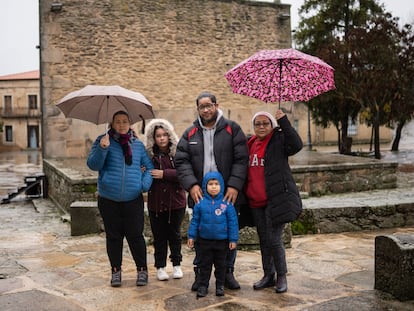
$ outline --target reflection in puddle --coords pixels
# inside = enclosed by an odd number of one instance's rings
[[[1,152],[0,155],[0,197],[2,198],[8,195],[8,193],[16,191],[19,187],[24,186],[24,177],[42,173],[42,160],[41,151],[35,150],[31,150],[29,151],[23,151]]]

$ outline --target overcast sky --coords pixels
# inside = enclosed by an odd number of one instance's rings
[[[38,16],[38,0],[0,0],[0,10],[1,14],[0,23],[0,75],[12,74],[17,73],[39,69],[39,53],[36,47],[39,43],[39,36],[38,31],[39,27]],[[394,16],[399,17],[403,23],[414,22],[414,0],[383,0],[379,3],[384,3],[386,7]],[[296,28],[298,21],[297,10],[303,4],[304,0],[281,0],[282,3],[291,4],[291,15],[292,29]]]

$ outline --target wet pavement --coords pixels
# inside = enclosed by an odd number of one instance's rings
[[[23,195],[8,204],[0,205],[0,309],[6,311],[37,310],[168,310],[172,311],[201,310],[357,310],[414,310],[414,301],[400,302],[389,295],[374,289],[374,239],[379,235],[398,233],[414,234],[414,227],[349,233],[294,236],[291,241],[292,247],[287,249],[288,277],[289,291],[283,294],[276,294],[272,288],[254,292],[252,284],[262,277],[261,261],[259,251],[238,251],[235,274],[241,285],[241,290],[225,290],[225,297],[215,297],[214,292],[214,277],[212,277],[209,296],[198,299],[190,289],[194,276],[192,265],[194,254],[183,244],[183,279],[159,282],[156,278],[152,245],[148,247],[149,285],[144,287],[135,287],[136,272],[128,247],[124,246],[123,285],[118,289],[109,286],[110,270],[105,249],[105,237],[103,233],[76,237],[70,236],[70,224],[65,221],[61,211],[48,199],[26,200]],[[27,173],[41,172],[41,165],[36,156],[24,154],[26,161],[15,154],[6,161],[0,160],[1,182],[1,191],[20,183]],[[396,153],[384,152],[384,160],[398,161],[403,168],[398,177],[399,188],[392,190],[396,197],[413,193],[414,152],[409,150]],[[342,200],[345,196],[334,196],[329,200],[322,198],[328,206]],[[354,192],[351,199],[358,200],[358,196]],[[167,271],[171,274],[172,267],[168,264]],[[16,164],[11,168],[6,164],[11,162]],[[388,199],[385,193],[379,200]],[[369,200],[369,193],[364,193],[365,198]]]
[[[13,192],[20,186],[24,185],[24,177],[42,173],[42,161],[41,152],[37,150],[31,150],[27,151],[18,151],[0,152],[0,198],[5,197],[9,192]]]
[[[414,310],[414,301],[399,302],[387,294],[374,290],[374,240],[377,235],[396,233],[414,233],[414,228],[402,228],[371,232],[293,236],[291,248],[287,249],[289,291],[283,294],[276,294],[272,288],[254,292],[252,284],[263,276],[259,251],[238,251],[235,274],[241,285],[241,290],[226,290],[224,297],[215,297],[214,292],[214,278],[212,277],[209,296],[198,300],[190,288],[193,280],[192,261],[194,254],[183,244],[183,265],[184,277],[178,280],[158,281],[153,263],[153,248],[148,246],[149,284],[144,287],[135,287],[136,272],[128,248],[124,246],[123,285],[119,288],[112,288],[109,284],[110,271],[106,254],[104,234],[90,235],[75,237],[70,236],[70,224],[62,221],[60,212],[48,199],[36,199],[32,201],[22,200],[0,205],[0,305],[2,311],[34,310],[240,310]],[[168,264],[167,271],[171,274],[172,267]]]

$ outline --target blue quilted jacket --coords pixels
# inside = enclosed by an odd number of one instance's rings
[[[99,171],[98,182],[98,192],[100,196],[114,201],[121,202],[129,201],[137,198],[143,192],[147,192],[152,184],[152,177],[149,171],[154,168],[151,160],[150,160],[143,144],[139,139],[133,138],[131,143],[132,155],[132,165],[128,166],[125,162],[121,144],[110,137],[110,145],[107,149],[100,147],[100,140],[103,135],[97,137],[92,147],[87,160],[87,164],[90,169],[95,171]],[[141,170],[141,166],[147,168],[143,174]]]
[[[232,203],[228,203],[223,200],[224,194],[224,181],[222,175],[218,172],[209,172],[204,176],[202,186],[204,198],[199,203],[194,206],[193,210],[193,214],[188,231],[188,238],[195,239],[198,237],[205,239],[216,240],[229,240],[229,242],[237,242],[239,233],[238,220],[235,209]],[[221,188],[219,194],[214,199],[207,193],[206,188],[207,182],[211,179],[215,179],[219,180]]]

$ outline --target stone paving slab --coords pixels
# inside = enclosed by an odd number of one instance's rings
[[[190,288],[193,280],[192,261],[194,253],[183,244],[183,279],[160,282],[156,280],[152,247],[148,246],[149,284],[144,287],[136,287],[134,265],[127,247],[124,251],[123,284],[120,288],[109,287],[110,271],[106,254],[104,233],[75,237],[70,236],[70,224],[61,221],[59,209],[49,200],[39,199],[32,202],[23,200],[0,206],[0,309],[9,311],[24,310],[164,310],[172,311],[201,310],[289,310],[414,310],[414,301],[400,302],[388,295],[373,289],[374,275],[374,240],[377,235],[396,233],[414,233],[414,228],[400,228],[377,231],[369,231],[349,233],[293,236],[292,247],[287,250],[289,292],[277,295],[272,288],[254,292],[251,285],[262,276],[260,253],[256,251],[238,251],[235,274],[241,285],[241,289],[236,291],[226,290],[224,297],[215,297],[214,292],[214,276],[210,285],[211,289],[207,297],[198,300]],[[172,267],[167,265],[167,271],[171,274]]]

